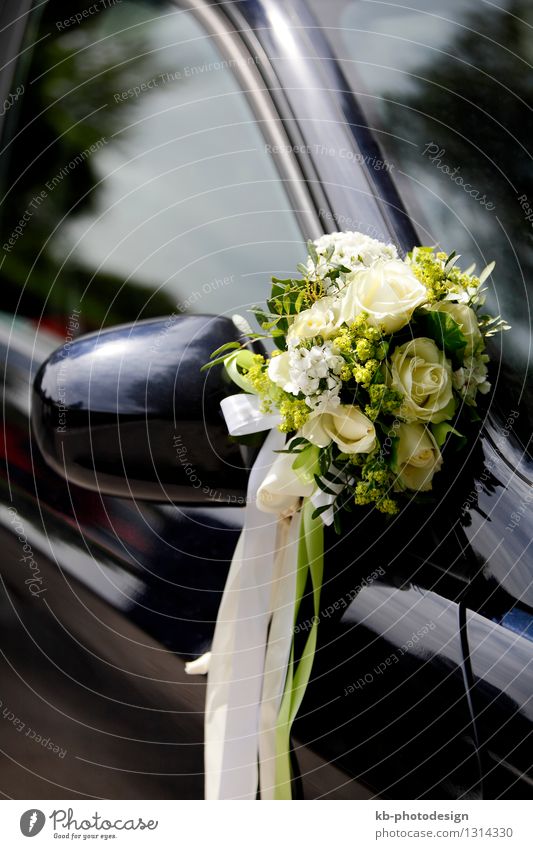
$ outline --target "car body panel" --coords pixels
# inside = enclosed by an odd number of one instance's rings
[[[65,482],[47,466],[29,429],[29,408],[32,376],[54,347],[62,343],[61,333],[35,333],[35,324],[18,320],[2,324],[2,362],[5,390],[1,523],[6,549],[3,658],[11,670],[24,669],[24,685],[14,671],[11,710],[23,701],[21,685],[32,690],[31,709],[20,720],[33,729],[41,711],[43,732],[70,753],[63,759],[43,761],[41,749],[6,721],[0,725],[4,755],[3,789],[8,795],[50,798],[53,794],[195,798],[201,795],[201,741],[203,682],[185,679],[182,662],[208,649],[223,587],[242,521],[240,508],[185,508],[97,495]],[[502,418],[486,422],[482,438],[453,492],[438,510],[407,515],[403,527],[385,534],[365,512],[342,542],[330,536],[316,669],[296,726],[295,753],[304,777],[304,795],[357,799],[374,793],[385,797],[468,798],[530,792],[523,753],[516,744],[527,732],[526,690],[521,686],[504,695],[513,677],[503,658],[497,675],[491,674],[491,656],[499,656],[502,641],[516,640],[516,611],[529,618],[527,567],[515,570],[512,546],[497,545],[500,527],[510,521],[510,508],[528,497],[529,476],[515,461],[512,438],[502,440]],[[386,171],[375,167],[380,152],[353,97],[320,32],[308,29],[312,21],[305,5],[255,1],[222,5],[215,29],[223,49],[234,50],[235,34],[224,42],[223,30],[242,22],[241,48],[258,57],[257,67],[270,101],[278,111],[291,162],[277,163],[281,173],[302,181],[295,196],[311,229],[320,218],[324,230],[359,229],[407,249],[417,237]],[[18,556],[19,536],[33,549],[48,592],[33,596]],[[529,658],[530,641],[520,635],[520,662]],[[494,700],[502,732],[493,741]],[[72,765],[64,776],[53,772],[58,761]],[[50,704],[48,680],[62,697]],[[346,156],[329,155],[320,148],[347,150]],[[68,714],[62,738],[56,717]],[[525,518],[515,529],[516,539],[527,530]],[[197,10],[204,22],[215,11]]]

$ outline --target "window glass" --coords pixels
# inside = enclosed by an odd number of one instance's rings
[[[494,258],[497,266],[489,285],[488,310],[506,316],[513,328],[493,344],[494,378],[498,385],[493,409],[503,421],[520,408],[520,415],[512,429],[514,438],[520,432],[521,449],[529,442],[532,425],[533,400],[530,350],[533,267],[533,174],[531,159],[532,118],[533,6],[526,0],[500,0],[475,4],[466,0],[411,0],[410,4],[355,0],[309,1],[325,32],[383,150],[388,167],[424,244],[439,244],[444,250],[460,252],[465,267],[475,260],[478,270]]]
[[[81,329],[179,311],[232,314],[266,297],[270,273],[284,274],[305,256],[304,242],[288,197],[249,104],[236,79],[232,60],[225,60],[193,14],[169,3],[108,0],[104,3],[49,2],[28,32],[28,43],[38,42],[31,53],[31,62],[18,75],[26,90],[12,115],[5,143],[3,185],[2,226],[4,309],[62,325],[74,309]]]

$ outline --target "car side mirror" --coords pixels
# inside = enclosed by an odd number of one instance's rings
[[[55,471],[74,484],[108,495],[185,504],[245,504],[248,471],[254,459],[254,451],[235,444],[228,436],[219,401],[237,391],[220,365],[201,373],[201,367],[219,345],[239,338],[239,332],[230,319],[212,316],[188,315],[138,322],[79,337],[55,351],[42,366],[35,377],[32,410],[32,427],[44,459]]]

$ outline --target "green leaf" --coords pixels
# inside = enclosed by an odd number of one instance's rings
[[[263,322],[262,325],[263,330],[270,332],[272,331],[271,335],[274,335],[274,330],[279,322],[279,317],[274,320],[270,322]]]
[[[494,269],[495,265],[495,261],[493,261],[487,265],[481,273],[479,279],[481,285],[491,274]]]
[[[318,460],[319,448],[313,445],[309,445],[301,451],[292,466],[297,475],[304,484],[308,484],[313,483],[318,466]]]
[[[210,360],[218,356],[225,351],[236,349],[242,347],[242,343],[236,341],[226,343],[218,348],[210,355]]]
[[[315,509],[312,514],[310,518],[314,519],[318,518],[321,514],[325,512],[331,508],[331,505],[324,505],[320,507]]]
[[[314,474],[314,480],[320,489],[328,495],[337,496],[338,493],[328,488],[324,482],[318,474]]]
[[[320,450],[319,459],[319,466],[321,474],[324,474],[328,471],[331,464],[331,449],[329,446]]]
[[[383,384],[385,381],[385,375],[380,365],[376,371],[372,378],[371,383],[372,385]]]
[[[452,434],[459,438],[461,442],[457,445],[457,449],[461,448],[466,444],[467,440],[465,436],[458,431],[448,422],[444,422],[431,425],[431,430],[439,448],[443,446],[449,434]]]
[[[295,304],[295,309],[296,313],[299,313],[301,309],[302,304],[306,296],[306,294],[305,290],[302,290],[298,295]]]
[[[474,423],[478,423],[482,421],[481,417],[477,411],[474,406],[469,405],[465,405],[463,411],[469,418],[470,422]]]
[[[460,259],[460,255],[453,251],[448,257],[445,263],[445,269],[447,273],[449,272],[458,261]]]
[[[290,442],[288,446],[289,449],[293,449],[303,444],[309,445],[309,441],[306,438],[302,437],[294,437]]]
[[[332,469],[334,471],[329,470],[324,473],[322,473],[322,477],[327,481],[331,483],[337,483],[337,484],[341,482],[341,474],[339,470]]]
[[[204,364],[200,369],[200,372],[204,372],[216,366],[226,362],[231,356],[231,354],[227,354],[229,355],[222,356],[209,362]]]
[[[280,449],[273,452],[279,454],[300,454],[304,449],[304,445],[307,446],[310,444],[308,440],[302,437],[298,437],[291,440],[285,449]]]
[[[318,264],[318,256],[317,252],[316,247],[310,239],[307,243],[308,253],[313,262],[315,266]]]
[[[458,354],[467,345],[467,340],[463,333],[459,324],[454,320],[450,314],[436,310],[424,312],[423,319],[426,334],[435,341],[440,348],[450,355]]]
[[[207,371],[214,366],[218,366],[223,363],[227,363],[230,359],[240,356],[238,355],[244,353],[252,355],[251,351],[243,351],[241,345],[237,346],[242,349],[237,352],[229,352],[221,357],[217,357],[216,359],[204,364],[200,369],[200,371]],[[217,352],[216,351],[210,356],[214,357]]]
[[[278,316],[282,314],[282,302],[277,298],[273,298],[267,301],[267,305],[270,311],[274,314],[278,315]]]
[[[252,352],[248,350],[242,350],[224,358],[225,369],[231,380],[246,392],[253,394],[257,394],[256,390],[249,381],[246,375],[241,372],[246,371],[252,366],[254,360],[254,356]]]
[[[267,314],[262,307],[255,306],[250,309],[250,313],[254,315],[258,323],[261,325],[268,323],[275,317],[269,313]]]

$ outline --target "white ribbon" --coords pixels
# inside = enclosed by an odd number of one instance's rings
[[[270,615],[271,588],[275,561],[277,519],[257,509],[255,498],[259,486],[272,462],[272,452],[283,447],[284,436],[276,430],[270,430],[251,472],[243,528],[231,566],[218,615],[210,659],[206,702],[205,739],[206,799],[255,799],[258,785],[258,753],[259,707],[261,701],[265,653]]]
[[[237,394],[226,398],[221,401],[221,407],[230,435],[235,436],[241,436],[275,428],[281,422],[281,416],[277,414],[266,414],[260,411],[261,400],[258,395],[244,394]]]
[[[271,605],[272,617],[267,648],[263,681],[263,691],[260,712],[260,729],[259,746],[261,799],[274,800],[275,783],[276,733],[276,725],[284,689],[294,631],[294,609],[296,594],[296,573],[297,555],[301,521],[301,513],[297,512],[292,518],[280,520],[279,526],[278,553],[275,566]]]
[[[274,799],[275,782],[276,724],[284,688],[293,635],[297,553],[301,519],[300,512],[285,517],[258,510],[257,491],[266,481],[274,463],[273,452],[283,448],[285,437],[276,429],[280,416],[260,413],[258,396],[238,394],[225,399],[221,404],[230,435],[242,435],[270,429],[250,474],[243,529],[232,561],[219,610],[211,652],[186,666],[188,674],[208,673],[205,720],[205,799],[256,799],[260,766],[262,799]],[[297,504],[297,496],[287,499]],[[281,485],[282,497],[287,490]]]

